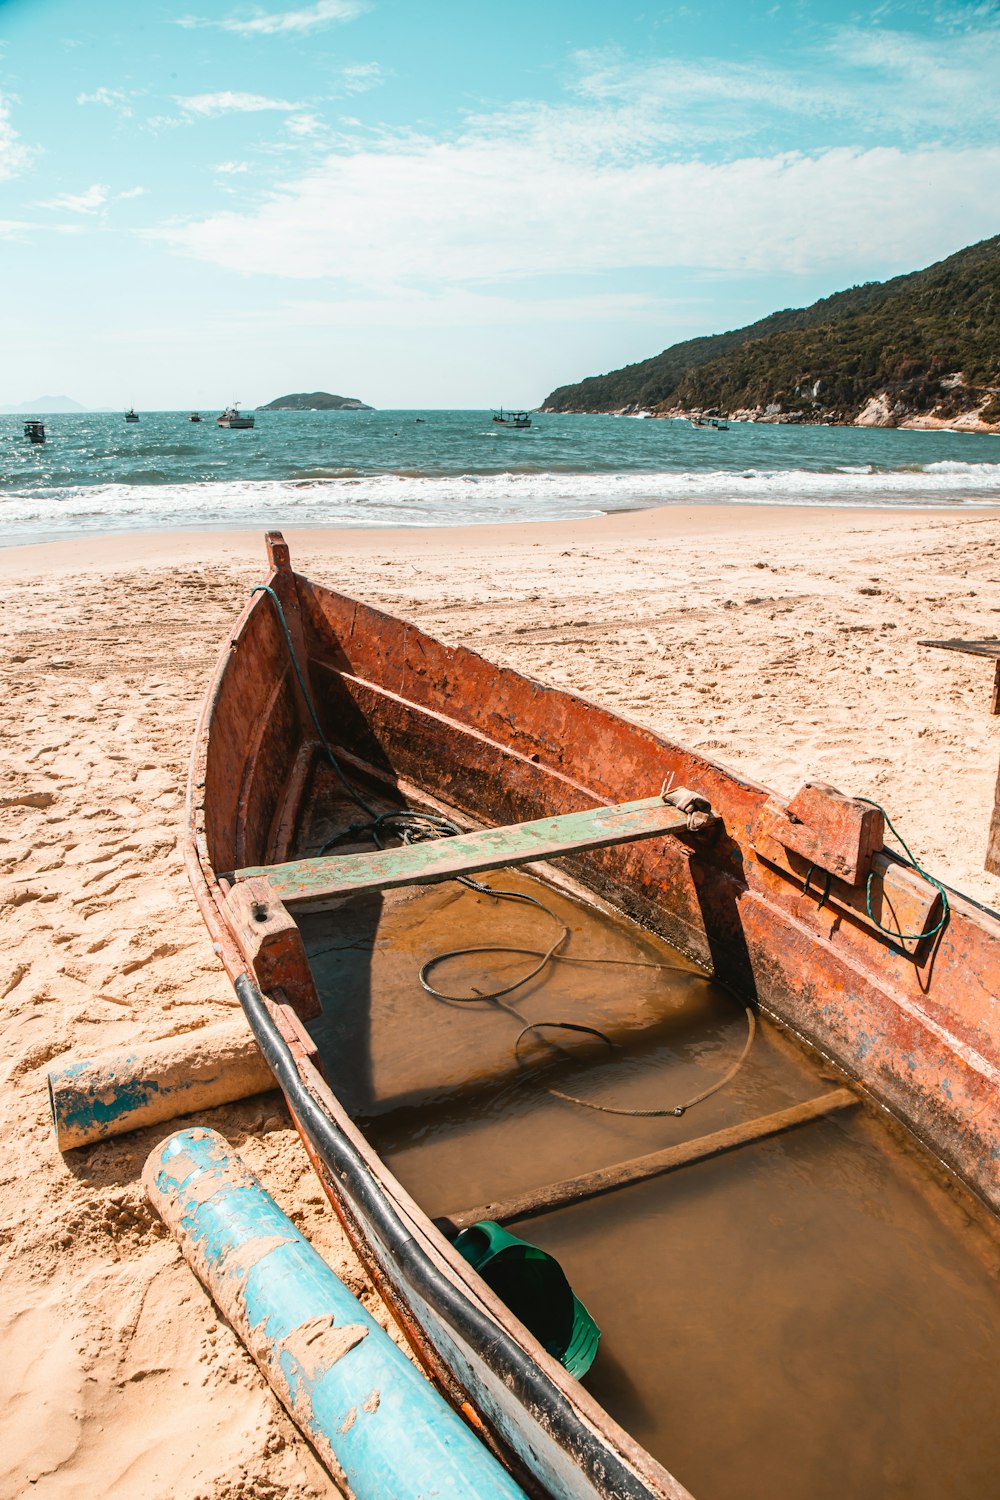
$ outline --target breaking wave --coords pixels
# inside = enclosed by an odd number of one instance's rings
[[[440,476],[387,474],[298,477],[281,480],[222,479],[182,484],[114,483],[84,487],[66,486],[0,495],[0,512],[6,544],[100,531],[209,527],[257,527],[264,525],[370,527],[421,527],[580,518],[604,513],[682,503],[935,507],[1000,505],[1000,465],[943,461],[916,468],[879,471],[865,465],[823,473],[801,469],[771,470],[596,473],[511,473]]]

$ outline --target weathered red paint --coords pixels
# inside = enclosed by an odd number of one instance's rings
[[[772,829],[772,834],[788,849],[814,862],[852,885],[860,884],[870,872],[873,855],[883,847],[884,817],[880,810],[859,800],[845,796],[834,788],[816,783],[806,783],[788,803],[782,827]]]
[[[576,879],[663,935],[738,992],[825,1051],[909,1126],[989,1202],[1000,1209],[1000,919],[956,894],[944,929],[906,952],[846,902],[823,900],[823,887],[757,852],[753,841],[771,793],[726,769],[576,696],[491,664],[466,648],[445,646],[406,623],[292,574],[280,544],[271,543],[271,586],[290,610],[325,732],[347,757],[390,785],[404,779],[481,825],[510,823],[656,795],[669,777],[707,798],[721,825],[695,841],[682,834],[581,854],[573,863]],[[219,872],[283,859],[309,780],[313,728],[303,708],[270,600],[258,594],[245,609],[222,655],[203,712],[193,752],[189,797],[188,864],[197,898],[231,976],[246,972]],[[340,1184],[323,1174],[324,1185],[413,1341],[457,1402],[472,1397],[503,1451],[511,1452],[502,1394],[463,1389],[462,1350],[428,1334],[427,1309],[412,1304],[377,1246],[368,1244]],[[371,1152],[318,1073],[300,1035],[301,1075],[337,1125],[353,1141],[430,1256],[480,1299],[485,1295],[455,1254]],[[650,1494],[679,1496],[684,1491],[575,1387],[569,1395],[608,1444],[645,1478]],[[299,1036],[280,994],[269,997],[286,1031]],[[855,817],[858,875],[870,834]],[[490,1303],[490,1314],[507,1325],[503,1305]]]
[[[227,893],[226,904],[232,932],[244,958],[262,990],[271,992],[280,987],[300,1018],[309,1019],[318,1016],[321,1009],[299,928],[267,880],[258,878],[238,883]]]
[[[788,827],[787,806],[773,795],[766,800],[751,825],[751,844],[756,855],[800,883],[805,893],[815,892],[822,904],[849,915],[853,920],[888,933],[903,950],[916,957],[922,942],[934,935],[944,911],[941,889],[898,857],[883,849],[870,855],[868,876],[853,884],[831,873],[832,862],[824,865],[819,858],[820,850],[812,858],[795,851],[782,841]]]

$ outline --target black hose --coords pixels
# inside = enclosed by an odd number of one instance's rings
[[[238,976],[233,985],[261,1051],[294,1114],[325,1166],[392,1257],[400,1278],[444,1320],[581,1469],[597,1495],[620,1500],[654,1500],[656,1492],[626,1466],[614,1449],[600,1442],[564,1394],[535,1363],[523,1348],[433,1263],[374,1182],[366,1162],[346,1136],[335,1125],[300,1076],[291,1053],[267,1009],[260,990],[247,975]],[[522,1463],[518,1454],[513,1454],[515,1467]]]

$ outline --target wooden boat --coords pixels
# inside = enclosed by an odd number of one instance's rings
[[[426,1370],[532,1495],[684,1499],[690,1466],[676,1478],[672,1450],[651,1457],[646,1439],[649,1390],[634,1388],[628,1348],[608,1338],[607,1372],[588,1392],[523,1325],[452,1244],[456,1227],[483,1219],[518,1221],[572,1203],[523,1231],[555,1239],[575,1287],[572,1227],[588,1224],[586,1195],[599,1191],[600,1245],[617,1224],[619,1248],[592,1282],[626,1304],[634,1268],[619,1263],[620,1245],[653,1244],[651,1288],[673,1299],[672,1323],[658,1333],[657,1400],[677,1416],[672,1443],[682,1447],[687,1413],[711,1404],[691,1372],[691,1350],[710,1352],[710,1393],[759,1324],[809,1325],[816,1292],[793,1292],[831,1234],[785,1223],[788,1210],[763,1180],[779,1169],[795,1178],[856,1128],[875,1133],[891,1112],[994,1211],[1000,1206],[1000,920],[884,848],[882,811],[819,785],[806,785],[789,803],[703,757],[567,692],[540,684],[295,574],[280,534],[268,534],[269,573],[225,641],[197,730],[190,772],[186,859],[203,916],[326,1192]],[[792,1068],[799,1095],[816,1049],[867,1103],[842,1115],[844,1086],[792,1104],[812,1120],[749,1168],[745,1152],[713,1163],[694,1199],[714,1204],[717,1182],[735,1197],[685,1264],[684,1203],[675,1191],[648,1224],[635,1206],[687,1174],[612,1193],[637,1164],[615,1165],[647,1123],[578,1111],[607,1131],[599,1164],[581,1160],[584,1127],[573,1124],[578,1180],[538,1186],[548,1139],[526,1114],[516,1148],[498,1153],[499,1189],[463,1215],[404,1188],[388,1156],[405,1165],[422,1138],[440,1131],[453,1166],[428,1194],[461,1211],[460,1176],[480,1167],[477,1105],[535,1085],[535,1054],[506,1060],[491,1038],[496,1006],[437,1005],[416,985],[416,963],[459,926],[454,885],[420,883],[568,853],[552,897],[580,921],[618,918],[647,955],[673,951],[694,988],[709,974],[737,999],[708,1072],[721,1076],[740,1051],[745,1005],[761,1029],[770,1066]],[[784,1390],[758,1393],[752,1371],[708,1418],[726,1494],[792,1493],[767,1484],[766,1459],[828,1419],[834,1427],[801,1469],[799,1494],[869,1494],[840,1475],[838,1459],[865,1436],[843,1428],[824,1391],[808,1417],[788,1410],[821,1369],[840,1358],[870,1415],[885,1387],[880,1347],[836,1349],[842,1318],[891,1316],[902,1343],[936,1314],[959,1333],[957,1364],[933,1341],[924,1359],[901,1347],[890,1378],[929,1379],[927,1408],[898,1397],[871,1439],[877,1483],[890,1462],[901,1494],[922,1495],[923,1441],[954,1368],[973,1372],[961,1396],[964,1432],[985,1432],[1000,1318],[994,1221],[962,1187],[958,1206],[934,1176],[931,1234],[986,1243],[993,1268],[961,1316],[948,1310],[962,1275],[939,1274],[926,1246],[914,1251],[916,1271],[934,1288],[919,1312],[893,1267],[877,1297],[862,1290],[860,1266],[886,1266],[882,1228],[923,1172],[904,1151],[905,1190],[892,1188],[874,1156],[864,1160],[858,1209],[842,1191],[844,1168],[810,1196],[810,1213],[854,1214],[877,1238],[861,1255],[845,1251],[845,1301],[826,1309],[822,1347],[795,1351]],[[681,1132],[663,1154],[696,1158],[778,1128],[755,1119],[752,1090],[736,1098],[729,1087],[706,1104],[707,1136],[696,1109],[622,1110],[621,1115],[677,1115],[656,1126]],[[630,980],[624,1020],[603,978],[575,1027],[628,1059],[639,1028],[639,979]],[[754,1214],[754,1233],[784,1247],[806,1237],[810,1254],[777,1269],[781,1303],[773,1316],[756,1309],[748,1282],[773,1254],[757,1238],[741,1249],[744,1222]],[[705,1258],[720,1262],[707,1305],[722,1324],[685,1341],[689,1280]],[[446,818],[458,836],[372,851],[369,816],[410,837],[422,818]],[[480,945],[525,948],[513,918],[473,891]],[[959,1476],[968,1445],[944,1443],[950,1497],[986,1492],[998,1470]],[[548,1092],[549,1121],[584,1091],[577,1082]],[[414,971],[401,998],[380,991],[383,977]],[[740,1420],[765,1442],[764,1460],[747,1455]],[[544,996],[524,1029],[558,1021]],[[423,964],[424,991],[456,989],[432,978]],[[883,1458],[897,1428],[903,1451]],[[673,1020],[649,1014],[650,1031]]]
[[[46,440],[45,426],[43,421],[36,419],[29,419],[24,422],[24,435],[31,444],[43,444]]]
[[[129,408],[126,412],[124,418],[126,422],[134,423],[139,421],[139,417],[134,408]]]
[[[530,428],[532,424],[529,414],[522,410],[516,411],[510,410],[506,411],[502,408],[492,416],[493,423],[516,428]]]

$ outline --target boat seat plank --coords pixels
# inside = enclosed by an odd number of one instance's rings
[[[370,853],[322,856],[267,866],[253,866],[234,871],[235,881],[263,877],[268,880],[275,896],[286,905],[314,909],[345,895],[408,885],[432,883],[501,867],[508,867],[676,832],[688,828],[688,815],[657,797],[622,804],[601,806],[506,827],[492,828]]]
[[[484,1219],[505,1225],[556,1210],[711,1158],[853,1107],[860,1101],[848,1088],[839,1088],[822,1095],[757,1118],[640,1157],[519,1194],[448,1215],[435,1222],[450,1236]]]

